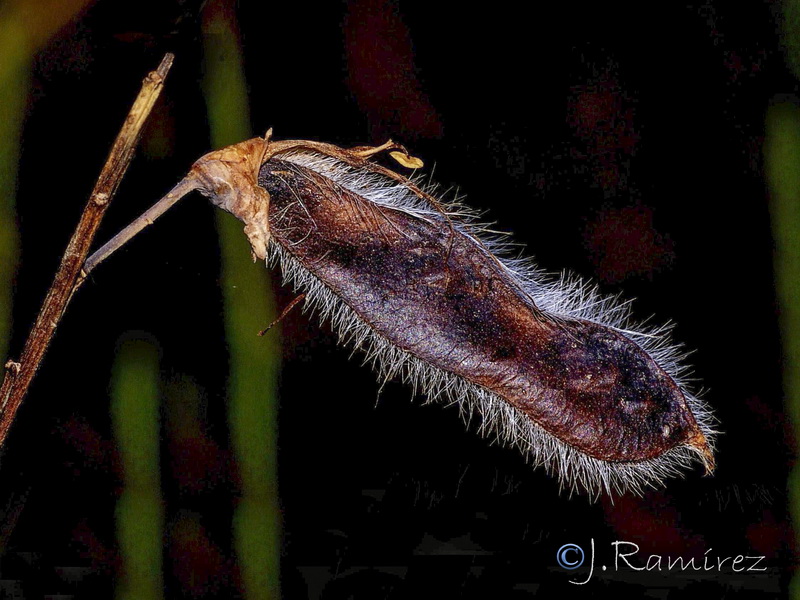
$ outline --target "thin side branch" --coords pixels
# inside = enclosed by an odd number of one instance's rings
[[[162,89],[165,79],[174,59],[173,54],[166,54],[159,67],[145,78],[141,89],[115,141],[108,158],[101,172],[75,231],[62,258],[61,263],[34,325],[27,339],[20,360],[6,362],[6,372],[0,391],[0,447],[4,443],[16,413],[37,371],[79,279],[82,267],[101,221],[131,161],[143,127]]]
[[[155,220],[187,194],[198,188],[198,182],[191,177],[187,177],[176,185],[170,192],[124,229],[91,255],[86,261],[76,285],[79,286],[92,271],[104,260],[147,227],[153,224]]]

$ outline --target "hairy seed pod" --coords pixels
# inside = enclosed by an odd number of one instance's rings
[[[255,257],[279,264],[285,279],[305,295],[304,302],[331,322],[343,341],[366,352],[383,379],[399,377],[430,398],[458,404],[464,415],[479,414],[482,431],[520,448],[529,459],[557,474],[566,486],[597,492],[621,492],[661,484],[666,477],[680,474],[697,458],[709,473],[714,469],[712,416],[681,380],[680,356],[667,339],[668,328],[644,330],[630,323],[628,304],[600,296],[593,287],[575,278],[547,279],[529,262],[504,257],[504,242],[486,233],[463,206],[445,204],[411,180],[369,161],[374,154],[388,150],[401,165],[417,168],[422,164],[394,143],[348,150],[310,141],[271,141],[270,134],[211,153],[199,160],[176,190],[200,189],[214,203],[242,220]]]

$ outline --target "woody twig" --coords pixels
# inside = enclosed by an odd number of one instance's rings
[[[61,318],[74,292],[85,278],[82,268],[100,223],[132,159],[144,125],[163,87],[165,79],[174,59],[174,55],[167,53],[155,71],[148,74],[136,99],[115,141],[82,214],[80,221],[69,242],[56,274],[18,361],[10,360],[5,364],[6,373],[0,391],[0,447],[4,443],[12,423],[44,356]]]

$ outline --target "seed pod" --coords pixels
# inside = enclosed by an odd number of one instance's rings
[[[271,141],[269,135],[211,153],[196,162],[187,178],[175,189],[198,189],[214,203],[242,220],[255,257],[279,264],[285,279],[305,295],[305,303],[331,322],[343,342],[364,350],[382,378],[401,378],[430,399],[459,404],[466,419],[477,412],[481,431],[520,448],[526,457],[558,475],[562,483],[592,493],[634,491],[661,484],[666,477],[680,474],[696,459],[712,472],[714,431],[710,412],[685,387],[677,349],[668,342],[668,327],[645,330],[630,324],[628,304],[600,296],[593,287],[575,278],[547,279],[529,262],[504,258],[504,242],[488,235],[462,206],[446,205],[412,181],[369,160],[375,153],[388,150],[401,165],[422,165],[392,141],[377,148],[342,149],[332,145],[306,141]]]

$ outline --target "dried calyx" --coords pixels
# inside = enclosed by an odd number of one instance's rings
[[[280,154],[302,149],[317,152],[340,160],[357,168],[366,166],[370,157],[382,152],[387,152],[400,164],[408,168],[420,168],[424,165],[420,159],[410,156],[404,147],[392,141],[376,147],[358,147],[351,149],[343,149],[330,144],[301,140],[273,141],[271,128],[263,138],[255,138],[209,153],[194,163],[187,179],[193,179],[198,182],[198,190],[214,204],[234,215],[245,223],[245,231],[252,248],[254,258],[266,260],[269,237],[269,194],[258,183],[259,170],[268,160]],[[384,174],[400,181],[406,181],[401,176],[386,169],[381,169]]]

